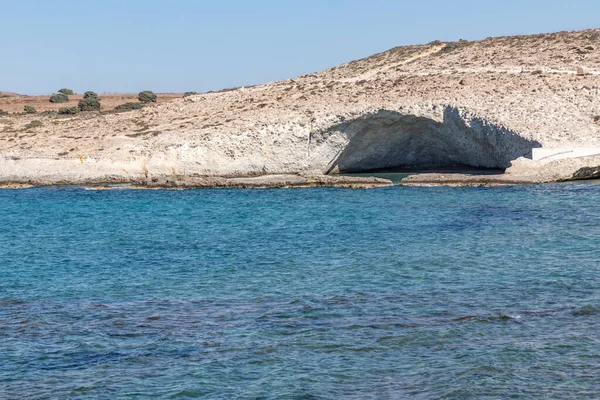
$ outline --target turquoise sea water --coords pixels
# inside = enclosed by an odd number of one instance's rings
[[[497,188],[389,188],[369,190],[327,189],[148,191],[88,191],[81,188],[50,188],[0,191],[0,399],[93,398],[105,399],[138,398],[376,399],[539,398],[584,399],[600,397],[600,185],[583,183]]]

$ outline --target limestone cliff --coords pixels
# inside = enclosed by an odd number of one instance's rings
[[[320,72],[258,86],[201,94],[126,113],[82,114],[74,117],[0,116],[0,180],[7,182],[43,181],[50,183],[123,181],[181,176],[246,176],[272,174],[318,174],[402,166],[438,166],[461,165],[507,169],[519,157],[531,157],[532,149],[538,147],[600,147],[600,29],[527,36],[491,38],[476,42],[434,43],[397,48]]]

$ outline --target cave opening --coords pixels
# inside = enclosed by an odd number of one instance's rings
[[[445,107],[443,111],[443,121],[392,111],[382,110],[353,120],[345,121],[329,130],[342,133],[348,140],[347,144],[330,163],[326,174],[372,173],[381,174],[389,173],[410,174],[426,172],[483,174],[499,174],[509,167],[512,161],[520,157],[531,157],[532,149],[542,145],[538,142],[527,139],[504,127],[489,123],[483,119],[462,117],[457,108]]]

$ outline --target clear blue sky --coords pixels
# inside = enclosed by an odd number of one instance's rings
[[[78,0],[0,0],[0,90],[31,94],[45,94],[66,86],[78,92],[89,90],[100,92],[136,92],[146,89],[162,92],[202,91],[274,81],[320,70],[400,45],[426,43],[435,40],[481,39],[492,36],[535,33],[600,27],[600,0],[430,0],[422,1],[382,0]]]

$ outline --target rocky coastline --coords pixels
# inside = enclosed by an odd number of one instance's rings
[[[267,175],[251,177],[230,177],[174,176],[141,180],[123,180],[116,177],[111,180],[92,181],[88,180],[77,181],[69,180],[64,181],[48,180],[32,180],[20,182],[0,182],[0,189],[18,189],[40,187],[63,186],[82,186],[92,190],[127,189],[168,189],[175,190],[221,188],[264,189],[283,188],[301,188],[324,187],[366,189],[393,186],[392,180],[373,177],[334,176],[326,175],[309,175],[305,176],[288,174],[286,175]]]

